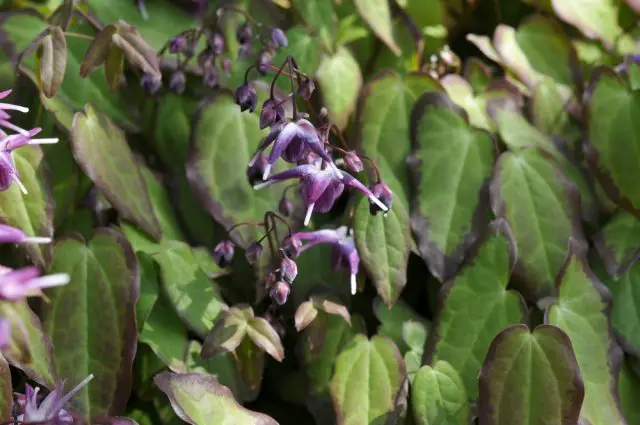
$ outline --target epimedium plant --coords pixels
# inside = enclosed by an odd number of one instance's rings
[[[27,0],[0,3],[0,46],[5,54],[0,77],[0,211],[0,424],[282,424],[307,422],[321,424],[640,424],[640,303],[640,179],[638,19],[640,4],[633,0],[521,0],[240,0],[236,1]]]

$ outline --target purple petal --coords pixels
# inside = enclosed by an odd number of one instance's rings
[[[296,123],[288,122],[282,129],[277,136],[274,143],[271,151],[268,158],[268,164],[274,164],[288,146],[292,139],[296,136],[298,131],[298,127]],[[265,180],[268,176],[267,174],[264,178]]]
[[[5,224],[0,224],[0,244],[9,244],[20,243],[24,241],[27,236],[22,230],[13,227]]]
[[[315,210],[318,212],[325,213],[330,211],[333,207],[336,201],[344,191],[344,184],[339,181],[332,181],[331,183],[320,197],[316,202],[315,206]]]

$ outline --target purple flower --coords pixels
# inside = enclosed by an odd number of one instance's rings
[[[144,91],[148,94],[152,95],[158,92],[162,85],[162,81],[158,78],[153,75],[149,74],[144,74],[141,79],[140,83]]]
[[[374,185],[371,189],[372,193],[385,205],[387,209],[382,211],[387,211],[392,207],[393,194],[389,187],[383,182],[379,182]],[[374,203],[370,203],[370,213],[375,216],[381,209],[378,204]]]
[[[0,102],[0,126],[1,126],[24,135],[28,134],[28,131],[21,128],[13,124],[9,121],[11,118],[10,114],[5,111],[14,110],[20,112],[25,113],[29,112],[29,108],[18,105]],[[0,92],[0,99],[3,99],[7,97],[11,94],[12,90],[11,89]]]
[[[253,158],[249,162],[250,167],[257,159],[260,153],[273,143],[273,146],[269,155],[263,178],[265,181],[269,176],[272,166],[280,156],[289,163],[296,163],[306,156],[309,152],[313,152],[329,164],[330,167],[339,175],[341,174],[326,151],[322,142],[319,137],[315,127],[307,119],[300,119],[295,122],[292,121],[273,128],[271,132],[262,142]]]
[[[215,56],[222,54],[224,50],[225,45],[225,41],[223,36],[219,33],[215,32],[210,36],[208,41],[211,48]]]
[[[245,250],[245,256],[248,263],[252,265],[256,263],[261,255],[263,250],[262,246],[259,241],[255,241]]]
[[[183,94],[185,90],[186,86],[186,77],[183,71],[176,71],[171,75],[169,83],[169,88],[179,95]]]
[[[288,41],[286,36],[283,30],[279,28],[273,28],[270,32],[271,41],[273,42],[276,48],[283,48],[288,46]]]
[[[29,237],[21,230],[5,224],[0,224],[0,244],[23,244],[27,243],[44,244],[51,242],[51,238],[47,237]]]
[[[207,87],[211,88],[215,87],[218,83],[219,78],[218,73],[218,72],[214,66],[210,66],[205,68],[203,74],[203,84]]]
[[[259,53],[257,61],[256,66],[256,67],[258,71],[261,75],[265,76],[269,68],[268,65],[271,65],[272,55],[268,50],[265,50]]]
[[[363,164],[359,156],[355,152],[351,151],[344,156],[344,162],[349,169],[354,172],[358,173],[364,170]]]
[[[236,91],[234,97],[235,102],[239,105],[242,111],[250,110],[250,112],[254,112],[257,105],[257,94],[254,88],[247,84],[242,84]]]
[[[286,237],[283,241],[282,248],[286,255],[292,258],[296,258],[300,255],[302,246],[302,241],[294,234]]]
[[[281,102],[274,99],[267,99],[263,104],[260,116],[260,129],[263,129],[276,123],[283,121],[285,117],[285,113],[284,108]]]
[[[32,388],[29,384],[25,384],[24,405],[24,412],[18,416],[18,421],[25,423],[31,422],[38,423],[65,424],[70,424],[74,423],[74,419],[64,408],[71,398],[90,381],[94,375],[90,375],[65,395],[63,395],[64,386],[64,382],[57,384],[54,390],[49,393],[45,398],[38,402],[40,387]]]
[[[310,232],[298,232],[293,235],[297,240],[306,242],[299,250],[299,254],[310,248],[319,244],[328,244],[332,245],[332,263],[335,268],[346,268],[350,273],[351,293],[355,295],[356,289],[356,276],[358,272],[360,259],[355,244],[353,236],[346,226],[342,226],[334,230],[326,229]]]
[[[171,39],[169,43],[169,51],[174,54],[181,53],[184,49],[187,43],[187,41],[186,37],[182,36],[176,36]]]
[[[288,283],[288,284],[292,284],[296,277],[298,272],[297,266],[296,262],[285,255],[281,262],[280,273],[281,279]]]
[[[247,177],[251,185],[254,185],[262,181],[263,181],[263,176],[265,169],[267,165],[267,158],[263,153],[259,153],[255,161],[252,165],[247,168]]]
[[[61,273],[43,276],[40,276],[40,272],[37,267],[31,266],[14,270],[3,267],[0,270],[0,300],[9,301],[16,301],[24,299],[27,297],[40,295],[42,289],[52,287],[61,286],[67,284],[70,280],[70,276],[65,273]]]
[[[306,165],[300,165],[273,175],[266,181],[255,186],[254,189],[259,189],[279,181],[295,178],[301,179],[302,187],[302,194],[307,210],[304,222],[305,226],[309,223],[312,214],[314,210],[321,212],[328,212],[333,206],[338,197],[342,194],[344,187],[354,188],[362,193],[379,206],[384,211],[389,210],[368,188],[348,173],[343,173],[336,171],[335,166],[322,169],[315,165],[308,164]]]
[[[213,258],[216,263],[221,267],[225,267],[229,265],[233,258],[235,249],[235,245],[230,240],[226,240],[219,243],[214,249]]]
[[[251,41],[252,35],[252,31],[251,26],[245,23],[239,27],[236,33],[236,36],[238,43],[243,45],[248,43]]]
[[[309,100],[315,89],[315,85],[314,85],[313,81],[307,78],[300,83],[298,89],[298,95],[302,97],[303,99],[308,100]]]
[[[290,291],[290,284],[280,280],[275,283],[271,289],[270,294],[271,298],[278,304],[281,305],[285,304],[288,298]]]

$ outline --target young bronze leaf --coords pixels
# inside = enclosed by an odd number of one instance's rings
[[[545,321],[549,324],[556,326],[566,333],[572,345],[584,383],[585,395],[580,414],[581,421],[595,425],[605,425],[615,423],[623,424],[624,420],[620,411],[617,392],[617,376],[622,358],[622,352],[615,340],[608,315],[610,310],[610,294],[590,269],[584,256],[584,246],[572,240],[566,260],[557,277],[558,293],[558,300],[547,309]]]
[[[503,153],[499,159],[491,186],[491,199],[493,210],[496,216],[505,218],[513,234],[518,249],[518,261],[514,272],[523,285],[523,294],[530,299],[535,300],[555,293],[554,280],[564,261],[567,246],[570,238],[583,239],[580,221],[579,199],[575,186],[564,177],[551,157],[538,149],[530,148],[517,151]]]
[[[233,352],[241,343],[247,334],[248,322],[249,318],[244,316],[241,310],[235,307],[232,307],[220,317],[214,327],[207,336],[203,344],[202,357],[204,359],[226,353]],[[252,317],[254,313],[251,311]]]
[[[104,27],[95,37],[90,45],[80,66],[80,76],[84,78],[94,71],[106,61],[112,41],[112,37],[117,30],[115,25],[111,24]]]
[[[584,395],[584,387],[577,362],[569,339],[565,333],[555,326],[540,325],[531,333],[526,325],[520,324],[505,328],[493,341],[481,371],[479,383],[480,388],[478,406],[480,423],[490,425],[509,425],[544,424],[573,425],[577,423]]]
[[[65,36],[62,29],[57,26],[51,26],[49,35],[44,38],[41,43],[40,67],[37,75],[39,80],[40,88],[46,97],[50,98],[54,97],[61,85],[66,71],[67,61],[67,45]]]
[[[184,421],[193,425],[209,425],[214,421],[221,424],[248,425],[279,425],[276,421],[266,415],[249,410],[241,406],[234,398],[231,390],[218,382],[215,377],[197,373],[177,374],[170,372],[163,372],[155,377],[154,380],[158,386],[167,396],[176,414]]]
[[[135,256],[129,243],[123,236],[114,230],[102,228],[97,230],[91,240],[85,244],[82,240],[64,239],[55,244],[51,273],[68,273],[72,280],[65,286],[52,289],[46,294],[50,299],[50,303],[44,305],[44,328],[50,337],[55,348],[55,362],[61,375],[68,379],[70,385],[75,385],[92,373],[94,377],[90,384],[80,390],[75,399],[78,412],[88,417],[122,413],[130,396],[132,377],[132,366],[136,348],[136,329],[135,308],[139,293],[139,271]]]
[[[335,370],[330,386],[330,390],[339,425],[368,425],[372,423],[385,423],[404,402],[401,393],[406,382],[406,369],[401,355],[394,343],[390,339],[375,335],[370,341],[364,334],[358,334],[343,348],[336,360]]]
[[[20,229],[30,237],[52,237],[54,228],[53,223],[55,208],[55,202],[52,196],[51,184],[45,159],[39,146],[24,146],[12,152],[12,158],[22,181],[28,193],[24,194],[15,182],[6,191],[0,191],[0,221],[7,224]],[[25,244],[22,246],[31,262],[41,267],[46,267],[51,259],[51,245]]]
[[[258,347],[266,352],[276,360],[280,362],[285,359],[284,348],[278,334],[271,324],[266,319],[259,317],[254,317],[247,322],[247,335]]]
[[[637,183],[640,179],[640,167],[637,166],[640,161],[640,121],[634,118],[640,113],[640,92],[631,90],[627,82],[608,68],[599,68],[594,73],[586,94],[588,136],[585,148],[586,156],[590,166],[602,184],[611,199],[640,219],[640,187]]]
[[[114,44],[109,46],[105,63],[105,75],[110,88],[110,89],[115,91],[118,87],[120,83],[122,74],[124,70],[124,51],[116,45]]]
[[[161,236],[161,229],[151,203],[145,182],[123,132],[110,119],[90,105],[85,105],[85,111],[74,114],[71,144],[75,159],[83,170],[103,193],[112,205],[121,213],[123,217],[135,223],[150,236],[158,241]]]
[[[429,365],[440,360],[446,360],[458,371],[465,385],[468,398],[475,399],[478,392],[477,377],[492,340],[501,330],[510,325],[522,322],[526,315],[526,307],[519,293],[506,289],[516,257],[516,252],[506,222],[499,220],[491,224],[491,230],[486,239],[476,242],[475,253],[469,265],[463,268],[457,276],[442,287],[440,295],[440,302],[435,325],[429,337],[426,356]],[[483,308],[469,308],[470,302]]]
[[[150,75],[159,80],[162,77],[159,66],[159,61],[157,53],[147,42],[140,33],[137,28],[123,21],[119,21],[115,26],[116,30],[111,39],[112,43],[119,47],[130,63],[144,73]]]
[[[630,214],[620,210],[594,237],[594,244],[600,256],[604,261],[610,276],[614,279],[618,279],[635,262],[640,258],[640,219]]]
[[[418,425],[436,425],[440,424],[457,425],[465,425],[469,423],[469,407],[464,384],[457,371],[447,361],[437,361],[433,367],[426,365],[419,369],[413,383],[411,405]]]
[[[488,184],[493,168],[495,152],[494,142],[490,134],[471,127],[464,112],[454,105],[445,93],[425,93],[413,108],[411,119],[411,136],[414,150],[411,166],[415,176],[416,192],[412,222],[413,230],[418,234],[420,251],[426,260],[430,270],[439,280],[444,281],[455,275],[469,247],[477,237],[478,232],[485,227],[488,210]]]

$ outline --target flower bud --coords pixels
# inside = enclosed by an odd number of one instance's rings
[[[270,33],[271,41],[275,44],[276,48],[280,48],[287,47],[288,43],[287,37],[286,36],[283,30],[279,28],[273,28]]]
[[[270,294],[271,298],[279,305],[283,305],[287,301],[290,291],[290,286],[285,282],[281,281],[277,281],[271,289]]]
[[[218,85],[218,81],[219,81],[217,69],[213,66],[205,68],[203,75],[203,84],[207,87],[212,88]]]
[[[292,284],[296,277],[298,272],[297,265],[294,260],[290,259],[289,257],[285,256],[281,263],[280,269],[280,273],[281,279],[290,284]]]
[[[187,40],[185,36],[176,36],[171,39],[169,43],[169,51],[174,54],[180,53],[185,49],[187,42]]]
[[[279,202],[278,209],[279,207],[279,211],[283,216],[287,217],[290,217],[293,211],[293,206],[292,202],[284,197],[282,197]]]
[[[246,84],[242,84],[236,91],[234,97],[235,102],[241,107],[241,111],[249,110],[250,112],[254,112],[257,104],[257,94],[254,88]]]
[[[344,161],[348,168],[352,171],[356,173],[362,172],[364,168],[362,162],[359,156],[355,152],[351,151],[344,156]]]
[[[227,76],[230,74],[232,66],[232,62],[230,58],[226,57],[222,57],[220,61],[221,63],[221,67],[223,71]]]
[[[312,94],[315,89],[315,86],[312,80],[306,78],[299,84],[298,91],[298,95],[302,97],[303,99],[308,100],[309,100]]]
[[[242,44],[244,45],[240,45],[238,52],[238,56],[242,58],[245,58],[250,57],[253,51],[251,44]]]
[[[295,235],[288,236],[283,240],[282,248],[285,254],[290,258],[295,258],[299,256],[301,252],[302,245],[302,241]]]
[[[213,258],[216,263],[221,267],[225,267],[230,264],[234,256],[235,246],[232,242],[228,240],[224,240],[217,245],[214,249]]]
[[[158,92],[162,85],[161,80],[150,74],[144,74],[141,80],[141,85],[143,89],[147,94],[152,95]]]
[[[260,116],[260,129],[263,129],[274,124],[283,120],[285,115],[284,107],[280,102],[273,99],[267,99],[263,104]]]
[[[268,164],[268,160],[266,156],[261,152],[253,165],[249,166],[247,170],[247,178],[251,186],[253,186],[263,181],[263,176],[265,169]]]
[[[258,241],[254,241],[245,251],[245,256],[249,264],[253,265],[257,262],[261,255],[263,250],[262,245]]]
[[[217,56],[223,53],[225,45],[225,41],[223,36],[219,33],[215,32],[216,33],[211,34],[208,40],[208,43],[212,50],[215,56]]]
[[[250,43],[250,42],[252,38],[252,30],[250,25],[246,23],[237,28],[236,37],[239,44],[244,45]]]
[[[380,202],[390,209],[392,204],[393,194],[389,187],[383,182],[379,182],[374,185],[371,189],[372,193],[380,200]],[[381,210],[379,206],[372,202],[370,202],[370,214],[375,215]]]
[[[186,77],[183,71],[175,71],[171,76],[169,84],[170,89],[179,95],[183,94],[185,90],[186,86]]]
[[[194,56],[197,48],[198,41],[196,38],[192,37],[188,38],[185,46],[182,53],[187,57],[189,58]]]
[[[272,54],[268,51],[265,50],[259,53],[258,57],[256,67],[259,73],[264,76],[267,74],[268,68],[269,70],[268,65],[270,65],[272,58]]]
[[[211,48],[206,48],[198,55],[197,60],[199,67],[203,69],[206,68],[213,66],[215,56]]]

